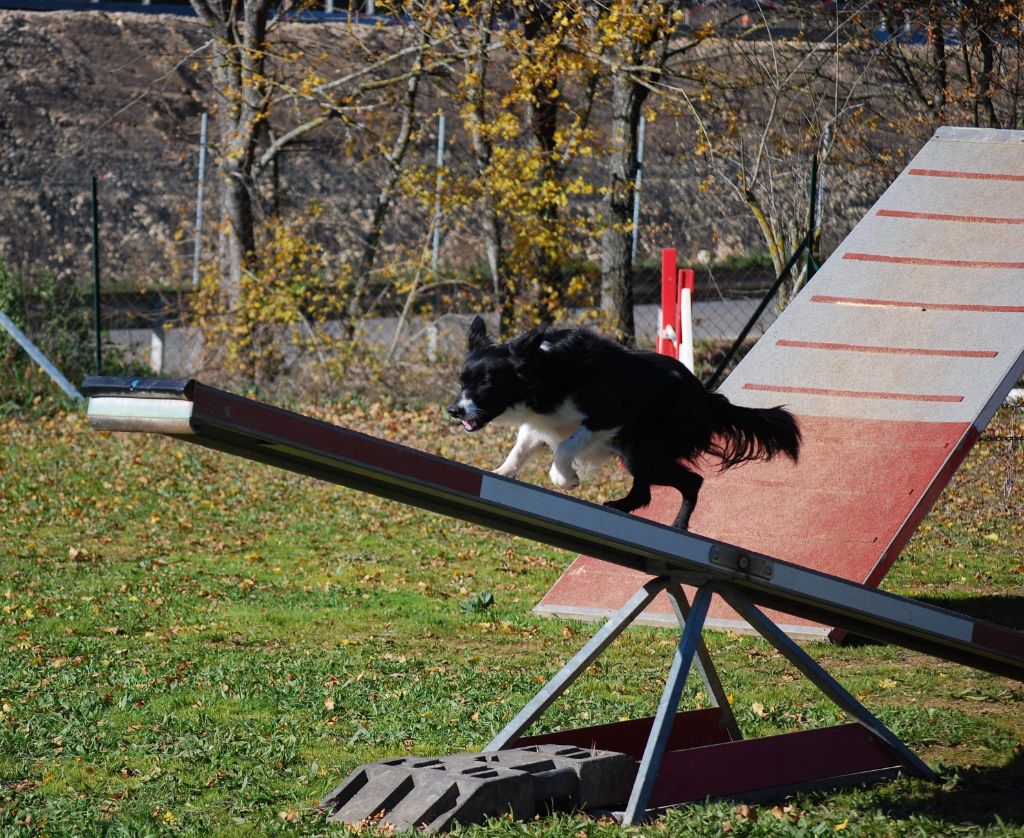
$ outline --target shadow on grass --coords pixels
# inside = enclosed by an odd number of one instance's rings
[[[975,619],[983,620],[1013,630],[1024,631],[1024,596],[1014,595],[986,595],[960,598],[949,598],[917,596],[907,598],[920,603],[937,607]],[[849,632],[841,642],[843,646],[870,646],[887,644]]]
[[[1008,763],[1002,766],[978,766],[944,770],[943,783],[925,787],[921,794],[891,799],[881,804],[892,818],[904,818],[924,814],[954,823],[966,823],[988,827],[997,823],[997,819],[1010,826],[1024,826],[1024,749],[1018,748]],[[1024,631],[1024,595],[986,595],[961,598],[911,597],[916,601],[1019,631]],[[875,645],[875,640],[850,636],[844,642],[859,645]]]
[[[1024,630],[1024,596],[1016,595],[986,595],[961,598],[915,597],[916,601],[959,613],[972,618],[984,620],[1010,629]]]
[[[995,825],[997,816],[1005,825],[1024,826],[1024,797],[1020,794],[1024,786],[1024,752],[1019,750],[1005,766],[980,766],[946,770],[943,783],[910,798],[900,798],[881,804],[889,816],[903,819],[911,816],[924,814],[954,823],[967,823],[983,826]]]

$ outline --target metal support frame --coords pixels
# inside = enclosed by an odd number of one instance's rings
[[[646,607],[666,585],[666,580],[659,578],[651,581],[638,590],[562,668],[485,747],[484,751],[495,751],[511,747],[530,726],[576,679]]]
[[[701,633],[699,631],[696,649],[697,657],[697,669],[711,704],[719,708],[721,712],[720,724],[727,732],[731,740],[735,741],[743,738],[728,700],[727,695],[719,677]],[[691,607],[681,586],[677,583],[672,583],[666,589],[675,614],[680,627],[684,629],[691,619]],[[705,618],[701,617],[702,625]]]
[[[718,592],[749,624],[806,677],[849,716],[892,749],[894,755],[917,775],[930,780],[937,780],[938,776],[890,730],[869,711],[852,695],[740,592],[728,586],[719,586]]]
[[[762,636],[845,713],[885,745],[908,772],[931,781],[938,776],[893,733],[767,617],[736,588],[720,583],[706,582],[698,586],[691,605],[678,581],[668,575],[647,581],[536,694],[487,746],[484,751],[496,751],[513,747],[523,734],[640,614],[662,590],[669,596],[681,627],[681,635],[652,725],[629,800],[621,816],[623,825],[635,825],[643,822],[648,813],[648,803],[660,770],[681,695],[691,669],[696,666],[709,698],[721,711],[721,726],[728,732],[730,741],[738,742],[742,737],[714,665],[702,638],[702,634],[712,595],[719,594]]]
[[[672,722],[691,667],[710,603],[712,590],[706,585],[698,590],[683,630],[659,704],[654,721],[627,806],[623,814],[623,824],[632,825],[642,822],[646,813],[647,804],[660,768]]]

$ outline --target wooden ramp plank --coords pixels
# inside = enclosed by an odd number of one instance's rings
[[[786,404],[800,419],[805,443],[799,466],[784,462],[751,464],[721,474],[705,469],[706,483],[690,526],[694,532],[867,585],[877,586],[1024,368],[1024,132],[943,127],[930,140],[723,384],[720,390],[736,403],[758,407]],[[581,555],[542,599],[537,612],[597,619],[618,607],[639,580],[634,576]],[[832,627],[803,618],[773,614],[792,636],[813,638],[829,635]],[[660,488],[643,516],[668,523],[678,507],[678,494]],[[745,626],[722,602],[715,602],[707,624],[734,630]],[[675,624],[668,601],[661,597],[645,613],[647,622]]]

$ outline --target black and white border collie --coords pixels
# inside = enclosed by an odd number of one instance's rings
[[[751,460],[768,460],[781,453],[797,460],[801,439],[799,426],[785,408],[747,408],[731,404],[722,394],[710,393],[684,365],[665,355],[644,351],[632,351],[583,329],[535,328],[506,343],[497,343],[488,336],[483,318],[475,317],[468,331],[468,351],[460,375],[461,392],[447,412],[472,433],[491,423],[519,425],[516,443],[496,473],[512,478],[545,446],[554,452],[549,478],[561,489],[579,485],[577,467],[617,455],[634,478],[632,487],[624,497],[606,502],[609,507],[629,513],[650,503],[652,485],[672,486],[682,494],[682,504],[672,526],[686,530],[704,478],[686,466],[702,455],[716,457],[722,470]]]

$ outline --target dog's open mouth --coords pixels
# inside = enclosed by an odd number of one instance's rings
[[[478,429],[480,426],[475,418],[464,418],[461,423],[466,431],[472,432]]]

